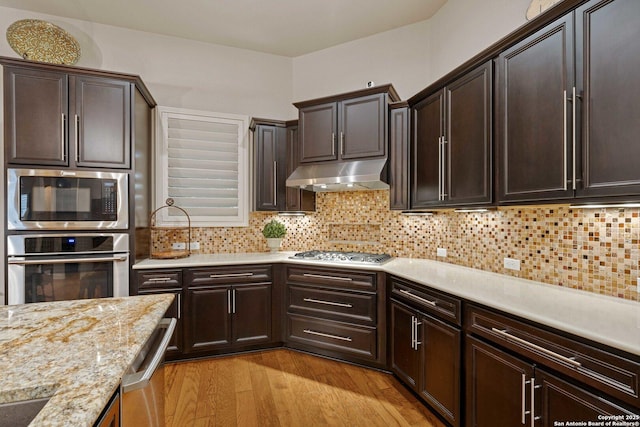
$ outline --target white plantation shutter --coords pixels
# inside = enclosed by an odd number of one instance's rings
[[[193,226],[248,226],[248,159],[247,140],[248,116],[243,116],[159,107],[158,111],[159,121],[157,144],[158,152],[156,164],[156,207],[162,206],[168,197],[173,198],[176,204],[189,212]],[[183,225],[181,213],[174,209],[163,209],[157,219],[161,226]]]

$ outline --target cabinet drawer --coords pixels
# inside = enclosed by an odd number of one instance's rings
[[[366,272],[355,270],[300,267],[295,267],[289,266],[287,269],[287,283],[300,284],[308,284],[333,288],[342,288],[357,289],[371,291],[375,291],[377,283],[376,277],[376,273]]]
[[[178,269],[174,270],[159,270],[137,271],[137,277],[138,291],[152,289],[182,288],[182,271]]]
[[[376,340],[377,336],[375,328],[372,328],[301,316],[291,314],[287,316],[288,318],[288,341],[294,343],[300,343],[357,356],[361,358],[372,359],[376,359],[377,353]]]
[[[337,291],[307,287],[295,286],[288,286],[288,311],[319,317],[369,324],[375,327],[376,317],[376,295],[372,294],[363,294]]]
[[[187,269],[185,273],[187,282],[189,287],[207,286],[214,285],[229,285],[243,283],[259,283],[272,281],[272,269],[270,265],[250,265],[252,266],[222,267],[198,268]]]
[[[429,288],[395,277],[391,277],[391,293],[394,298],[399,299],[407,303],[421,311],[431,314],[443,320],[448,321],[460,326],[462,321],[461,300]]]
[[[640,405],[640,363],[579,341],[479,307],[467,306],[465,310],[465,322],[468,333],[474,334],[515,352],[535,362],[548,367],[633,405]]]

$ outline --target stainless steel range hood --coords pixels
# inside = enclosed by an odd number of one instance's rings
[[[345,161],[298,166],[286,181],[286,187],[295,187],[317,192],[324,191],[343,191],[389,189],[386,174],[386,158],[381,159]]]

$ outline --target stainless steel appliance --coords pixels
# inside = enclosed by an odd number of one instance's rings
[[[289,259],[308,260],[312,260],[335,263],[355,264],[376,265],[380,265],[391,260],[393,258],[388,254],[378,254],[354,252],[326,251],[312,250],[311,251],[299,252],[294,255]]]
[[[164,369],[163,365],[165,352],[172,336],[177,322],[175,318],[164,318],[159,324],[155,332],[147,342],[122,380],[122,411],[121,426],[126,427],[161,427],[165,425],[164,416]]]
[[[128,204],[127,173],[83,171],[31,169],[7,169],[7,229],[12,230],[62,230],[66,229],[83,230],[116,229],[127,229],[129,212]]]
[[[129,287],[129,235],[124,233],[97,233],[81,234],[31,234],[7,236],[7,272],[8,304],[14,304],[118,296],[127,296]]]

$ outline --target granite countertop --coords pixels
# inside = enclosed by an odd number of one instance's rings
[[[173,300],[173,295],[162,294],[142,296],[68,301],[6,306],[0,306],[0,403],[48,397],[49,401],[30,425],[35,426],[92,426],[118,386],[123,375],[151,334]]]
[[[134,265],[134,269],[195,267],[286,262],[286,263],[383,271],[442,291],[478,303],[610,346],[635,355],[640,355],[640,302],[621,299],[537,282],[431,260],[403,258],[396,258],[380,266],[374,266],[328,263],[317,261],[305,261],[288,259],[296,252],[279,252],[274,253],[220,254],[197,255],[175,260],[145,260]]]

